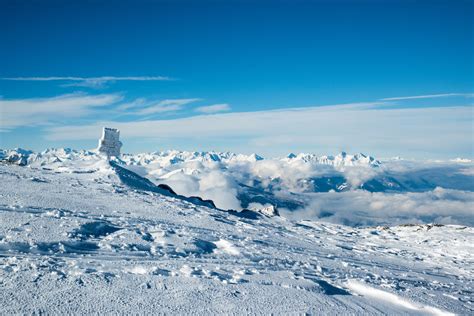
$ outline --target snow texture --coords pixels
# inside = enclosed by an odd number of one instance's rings
[[[297,211],[269,217],[258,212],[231,210],[227,211],[202,198],[178,195],[173,185],[165,186],[155,179],[171,179],[170,172],[182,169],[174,174],[195,175],[203,193],[212,191],[211,181],[215,181],[218,188],[232,187],[240,181],[234,170],[249,171],[245,179],[265,181],[267,176],[274,171],[275,187],[302,188],[285,173],[277,173],[280,167],[309,170],[315,177],[321,164],[315,164],[289,158],[268,161],[252,156],[205,153],[157,153],[149,155],[126,155],[120,160],[107,161],[93,152],[58,149],[37,153],[22,150],[0,151],[0,246],[0,314],[288,314],[418,314],[422,315],[449,314],[473,315],[474,311],[474,228],[464,225],[418,224],[354,227],[286,216]],[[337,209],[337,196],[342,199],[340,208],[347,207],[352,200],[354,212],[373,216],[375,222],[380,222],[377,212],[393,205],[391,219],[406,215],[411,207],[418,208],[424,202],[412,203],[429,197],[434,203],[461,200],[441,207],[469,207],[462,199],[472,202],[471,192],[453,188],[444,172],[449,169],[458,180],[471,174],[471,162],[425,163],[423,168],[412,162],[397,162],[388,169],[401,179],[409,173],[411,181],[418,179],[412,173],[423,173],[425,181],[444,182],[449,188],[429,188],[416,191],[374,192],[360,188],[329,192],[309,192],[295,190],[294,195],[303,200],[306,194],[322,194]],[[385,163],[374,165],[367,159],[362,165],[349,167],[376,169],[376,178]],[[345,176],[338,163],[323,172]],[[364,203],[376,202],[373,211],[363,213]],[[472,209],[464,213],[468,222],[472,224]],[[241,192],[251,194],[256,185]],[[431,218],[428,208],[419,211]],[[298,168],[288,167],[296,162]]]

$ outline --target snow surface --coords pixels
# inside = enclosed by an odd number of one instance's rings
[[[212,190],[211,182],[223,174],[230,176],[231,163],[222,164],[222,160],[254,165],[264,161],[257,156],[217,155],[210,153],[186,153],[125,156],[115,167],[92,152],[61,149],[38,154],[26,151],[2,151],[0,155],[8,162],[0,165],[0,314],[124,313],[143,314],[169,313],[180,314],[238,313],[243,314],[342,314],[472,314],[474,310],[474,228],[465,225],[413,224],[394,226],[353,227],[286,216],[266,216],[250,211],[240,213],[221,209],[202,199],[178,196],[170,189],[150,181],[166,164],[194,169],[183,172],[212,174],[208,169],[192,168],[192,164],[209,160],[218,175],[209,176],[207,190]],[[324,194],[358,202],[361,196],[370,200],[372,194],[383,194],[380,203],[388,203],[385,198],[421,194],[433,194],[432,200],[442,202],[460,194],[471,196],[470,190],[436,188],[425,191],[389,193],[368,191],[361,188],[338,192],[294,192],[299,196]],[[390,167],[401,174],[429,171],[439,181],[449,179],[439,170],[469,170],[473,165],[465,162],[427,164],[421,169],[409,161]],[[383,169],[385,162],[374,164],[366,158],[363,165],[356,168]],[[418,207],[410,197],[401,203],[408,209]],[[284,159],[269,161],[268,166],[290,163]],[[329,171],[344,173],[338,165]],[[466,211],[465,216],[472,224],[472,215]]]

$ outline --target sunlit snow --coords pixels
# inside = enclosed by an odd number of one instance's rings
[[[473,164],[469,161],[424,162],[403,160],[378,160],[365,155],[340,154],[335,156],[293,155],[279,159],[264,159],[257,155],[248,156],[229,153],[194,153],[173,151],[123,156],[110,162],[96,152],[53,149],[38,153],[20,149],[0,151],[0,292],[1,313],[130,313],[151,314],[157,311],[176,314],[243,313],[268,313],[417,314],[471,314],[473,310],[474,248],[472,174]]]

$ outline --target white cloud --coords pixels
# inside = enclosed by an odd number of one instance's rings
[[[395,97],[385,98],[379,100],[386,101],[407,100],[418,99],[440,98],[445,97],[474,97],[474,93],[445,93],[447,94],[441,94],[423,95],[413,96]]]
[[[415,193],[413,192],[392,194],[388,193],[375,193],[359,190],[345,192],[321,193],[307,194],[313,198],[306,208],[292,211],[280,210],[285,217],[296,219],[309,219],[314,220],[320,218],[326,221],[352,226],[379,225],[396,225],[406,223],[431,223],[469,225],[474,225],[471,208],[474,201],[474,192],[445,189],[438,187],[431,191]]]
[[[173,80],[172,78],[163,76],[122,76],[124,77],[116,76],[85,77],[69,76],[52,76],[48,77],[12,77],[0,78],[0,80],[19,81],[70,81],[74,83],[64,84],[63,86],[90,87],[94,87],[96,88],[101,87],[110,82],[119,81],[166,81]]]
[[[129,102],[123,103],[116,107],[116,110],[121,111],[125,111],[133,108],[146,106],[146,105],[148,101],[144,98],[138,98]]]
[[[265,196],[270,197],[269,203],[277,204],[284,216],[297,219],[317,219],[349,225],[394,225],[404,223],[448,223],[474,225],[474,218],[471,211],[474,195],[471,175],[463,173],[467,163],[392,160],[382,162],[381,166],[375,168],[364,165],[352,166],[333,166],[302,159],[267,159],[254,161],[245,158],[216,161],[210,160],[202,160],[193,153],[181,153],[173,151],[140,156],[147,158],[145,163],[127,167],[157,183],[163,183],[171,186],[176,193],[188,196],[197,196],[213,200],[218,207],[225,209],[235,209],[239,210],[249,202],[249,198],[258,196],[258,200],[263,203]],[[387,178],[394,179],[401,183],[400,191],[379,192],[373,193],[356,188],[372,179],[382,181]],[[320,179],[335,186],[341,177],[350,185],[345,192],[335,192],[315,193],[314,179]],[[286,202],[291,201],[303,206],[299,208]],[[144,160],[134,158],[133,163]],[[130,162],[130,155],[124,160]],[[285,205],[293,210],[285,209]]]
[[[135,112],[134,114],[142,115],[146,115],[160,113],[178,111],[182,109],[184,105],[202,100],[197,98],[192,98],[190,99],[171,99],[163,100],[155,104],[150,104],[146,106],[146,107]]]
[[[170,120],[148,120],[136,122],[98,122],[92,125],[56,127],[47,129],[47,139],[54,140],[96,139],[97,130],[107,124],[121,129],[124,138],[158,138],[161,143],[166,139],[177,142],[181,139],[198,140],[202,150],[215,148],[216,139],[223,138],[227,139],[238,138],[245,139],[245,152],[255,152],[267,155],[282,155],[290,151],[306,151],[324,153],[342,151],[359,151],[381,156],[396,156],[401,154],[410,157],[423,157],[451,153],[457,156],[472,147],[472,107],[380,109],[372,108],[381,103],[363,103],[281,110],[204,115]],[[282,146],[280,142],[274,140],[280,140],[289,145]],[[236,150],[231,147],[226,148],[230,150]]]
[[[56,97],[48,98],[19,99],[11,100],[0,99],[0,119],[2,130],[6,130],[20,126],[43,125],[56,120],[64,118],[69,118],[80,117],[91,113],[94,108],[113,104],[119,102],[123,97],[117,94],[86,95],[88,94],[75,93],[77,94],[67,94]]]
[[[231,109],[229,105],[224,103],[222,104],[213,104],[215,105],[204,106],[196,108],[196,111],[202,113],[208,114],[221,112],[230,111]]]

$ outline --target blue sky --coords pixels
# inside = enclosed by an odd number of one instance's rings
[[[384,157],[396,155],[419,158],[473,157],[474,27],[474,1],[103,1],[4,1],[0,3],[0,94],[0,148],[20,147],[41,150],[48,147],[94,148],[102,124],[121,128],[125,151],[132,152],[161,150],[172,148],[188,150],[225,150],[276,156],[298,151],[331,154],[341,150],[363,152]]]

